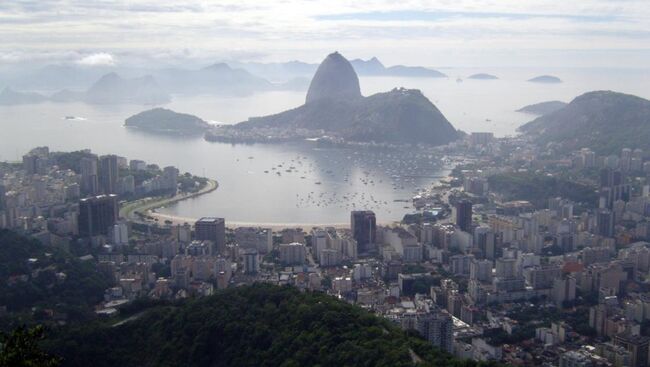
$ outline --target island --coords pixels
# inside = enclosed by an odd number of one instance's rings
[[[154,108],[137,114],[126,119],[124,126],[138,129],[149,132],[162,133],[170,133],[183,135],[202,134],[210,127],[209,123],[193,115],[175,112],[168,109],[160,108]]]
[[[306,98],[306,103],[300,107],[273,115],[253,118],[235,125],[216,127],[207,132],[205,138],[209,141],[253,142],[267,142],[293,140],[302,140],[310,138],[325,138],[339,142],[358,143],[410,144],[443,145],[460,138],[460,134],[445,117],[419,90],[399,88],[365,97],[360,92],[359,80],[351,63],[340,54],[336,52],[327,56],[318,69],[311,82]]]
[[[491,74],[481,73],[477,73],[479,74],[474,74],[468,77],[468,79],[483,80],[493,80],[500,79],[496,76]]]
[[[542,75],[529,79],[528,82],[539,83],[545,83],[549,84],[562,83],[561,79],[555,76],[547,75]]]
[[[542,102],[525,106],[515,111],[525,113],[536,115],[545,115],[554,112],[563,108],[568,104],[561,101],[545,101],[547,102]]]

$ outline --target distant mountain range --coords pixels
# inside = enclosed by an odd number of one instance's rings
[[[112,72],[103,76],[93,84],[85,92],[73,91],[65,89],[54,93],[48,97],[42,94],[30,92],[17,92],[7,86],[0,95],[0,104],[9,105],[38,103],[47,101],[58,102],[74,102],[78,101],[93,104],[120,104],[124,103],[152,105],[166,103],[170,101],[170,95],[160,87],[152,76],[148,76],[130,79],[125,79]]]
[[[609,91],[596,91],[587,93],[577,97],[567,105],[560,109],[540,117],[520,127],[520,131],[533,136],[540,145],[555,144],[559,150],[565,152],[587,147],[601,154],[619,153],[622,148],[639,148],[650,151],[650,101],[636,96]]]
[[[20,92],[16,91],[9,87],[5,87],[0,94],[0,105],[12,105],[31,104],[44,102],[48,100],[48,98],[42,95],[37,93],[27,92]]]
[[[407,77],[447,77],[445,74],[433,69],[417,66],[411,66],[397,65],[386,67],[375,56],[367,60],[355,59],[350,61],[357,74],[361,76],[384,76]],[[247,70],[252,73],[273,80],[285,80],[297,77],[312,77],[320,64],[314,64],[297,61],[291,61],[284,63],[234,63],[240,68]]]
[[[520,112],[532,114],[537,115],[545,115],[559,110],[567,105],[567,103],[560,101],[546,101],[548,102],[543,102],[529,105],[522,107],[515,112]]]
[[[187,114],[179,113],[167,109],[159,108],[155,108],[150,110],[144,111],[128,118],[125,121],[125,126],[140,129],[144,131],[160,133],[169,133],[186,135],[187,134],[203,134],[210,126],[207,122],[195,116]]]
[[[529,82],[540,83],[546,83],[550,84],[557,83],[562,83],[561,79],[555,76],[547,75],[542,75],[530,79],[528,80]]]
[[[367,97],[361,96],[358,78],[352,64],[340,54],[336,52],[327,56],[318,69],[312,80],[304,106],[270,116],[252,118],[233,127],[240,131],[259,129],[274,129],[286,131],[308,130],[336,136],[349,141],[367,142],[371,141],[393,143],[420,143],[434,145],[446,144],[458,138],[459,134],[437,108],[418,90],[409,90],[401,88]]]
[[[383,76],[406,77],[424,77],[443,78],[448,76],[436,70],[418,66],[408,66],[398,65],[386,67],[375,57],[370,59],[365,61],[361,59],[355,59],[350,62],[358,74],[364,76]]]

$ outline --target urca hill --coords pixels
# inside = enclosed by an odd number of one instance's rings
[[[551,143],[555,144],[560,151],[566,152],[586,147],[602,154],[617,152],[626,147],[631,148],[650,149],[650,101],[636,96],[609,91],[594,91],[578,96],[566,106],[554,112],[542,116],[520,127],[522,132],[532,135],[539,144],[544,145]]]
[[[232,127],[220,127],[205,135],[207,140],[252,139],[256,137],[272,137],[276,140],[285,140],[318,137],[325,135],[351,142],[373,142],[384,143],[444,145],[459,138],[459,133],[436,107],[418,90],[398,88],[366,97],[362,96],[357,75],[349,61],[336,51],[327,56],[318,68],[311,82],[307,95],[305,104],[297,108],[273,115],[253,118]]]

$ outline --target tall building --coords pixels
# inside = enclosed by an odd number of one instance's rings
[[[206,240],[212,241],[215,245],[218,254],[224,254],[226,249],[225,226],[225,222],[224,218],[208,217],[202,217],[195,224],[195,239],[203,241]]]
[[[41,159],[38,155],[32,153],[22,156],[23,165],[23,169],[29,174],[36,174],[42,172],[43,163]]]
[[[417,322],[417,329],[421,336],[437,347],[450,353],[453,353],[453,322],[451,317],[448,313],[437,310],[426,313],[418,314],[416,324]]]
[[[619,334],[614,336],[614,345],[624,347],[630,354],[630,367],[648,367],[648,360],[650,337],[638,335],[626,334]]]
[[[259,264],[258,253],[256,249],[246,249],[243,254],[244,268],[244,273],[249,274],[256,274],[259,270]]]
[[[98,162],[97,157],[93,155],[93,156],[82,157],[80,161],[81,185],[81,191],[86,195],[95,195],[99,194],[98,167]]]
[[[606,237],[614,237],[614,225],[615,221],[614,218],[614,214],[611,210],[605,209],[599,209],[597,213],[596,220],[596,234]]]
[[[118,157],[114,155],[108,155],[100,157],[99,172],[99,180],[100,186],[102,193],[107,194],[113,194],[117,192],[117,183],[119,176]]]
[[[4,210],[6,206],[6,198],[5,193],[6,195],[6,189],[4,185],[0,184],[0,211]]]
[[[118,204],[116,195],[100,195],[100,196],[85,198],[80,200],[79,205],[79,213],[78,222],[79,236],[86,237],[101,235],[108,235],[110,230],[116,222],[118,218]]]
[[[364,253],[374,249],[376,238],[376,217],[374,211],[351,211],[351,229],[353,237],[357,242],[357,248],[359,253]]]
[[[472,219],[472,203],[467,200],[462,200],[456,204],[456,224],[462,231],[466,232],[471,233]]]
[[[280,261],[285,265],[300,265],[304,264],[306,256],[306,246],[301,243],[290,243],[288,244],[280,244],[279,247],[280,257]]]

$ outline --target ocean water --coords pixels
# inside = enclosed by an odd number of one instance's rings
[[[361,149],[324,149],[308,143],[237,145],[205,142],[201,137],[175,137],[145,133],[123,128],[124,119],[149,107],[133,105],[92,106],[82,103],[0,106],[0,160],[17,160],[32,147],[46,144],[53,150],[75,150],[89,148],[98,154],[112,153],[161,165],[174,165],[185,171],[217,179],[221,187],[212,193],[159,210],[180,217],[221,216],[232,222],[316,224],[348,223],[350,209],[373,209],[381,221],[397,220],[412,210],[406,202],[419,189],[434,183],[448,172],[439,164],[440,158],[399,152]],[[649,70],[567,69],[538,70],[537,69],[440,69],[451,77],[440,79],[416,78],[362,77],[360,81],[363,95],[390,90],[394,87],[418,88],[434,103],[456,128],[466,131],[489,131],[501,136],[516,134],[516,127],[536,117],[514,111],[524,105],[551,100],[569,101],[577,95],[593,90],[608,89],[650,98],[650,74]],[[228,98],[210,95],[194,96],[176,96],[165,108],[196,115],[206,120],[223,123],[235,123],[251,117],[280,112],[303,104],[305,91],[260,93],[245,97]],[[556,75],[565,82],[559,84],[535,84],[525,80],[541,74]],[[500,80],[471,80],[466,77],[479,71],[497,75]],[[84,119],[65,120],[63,116],[76,116]]]

